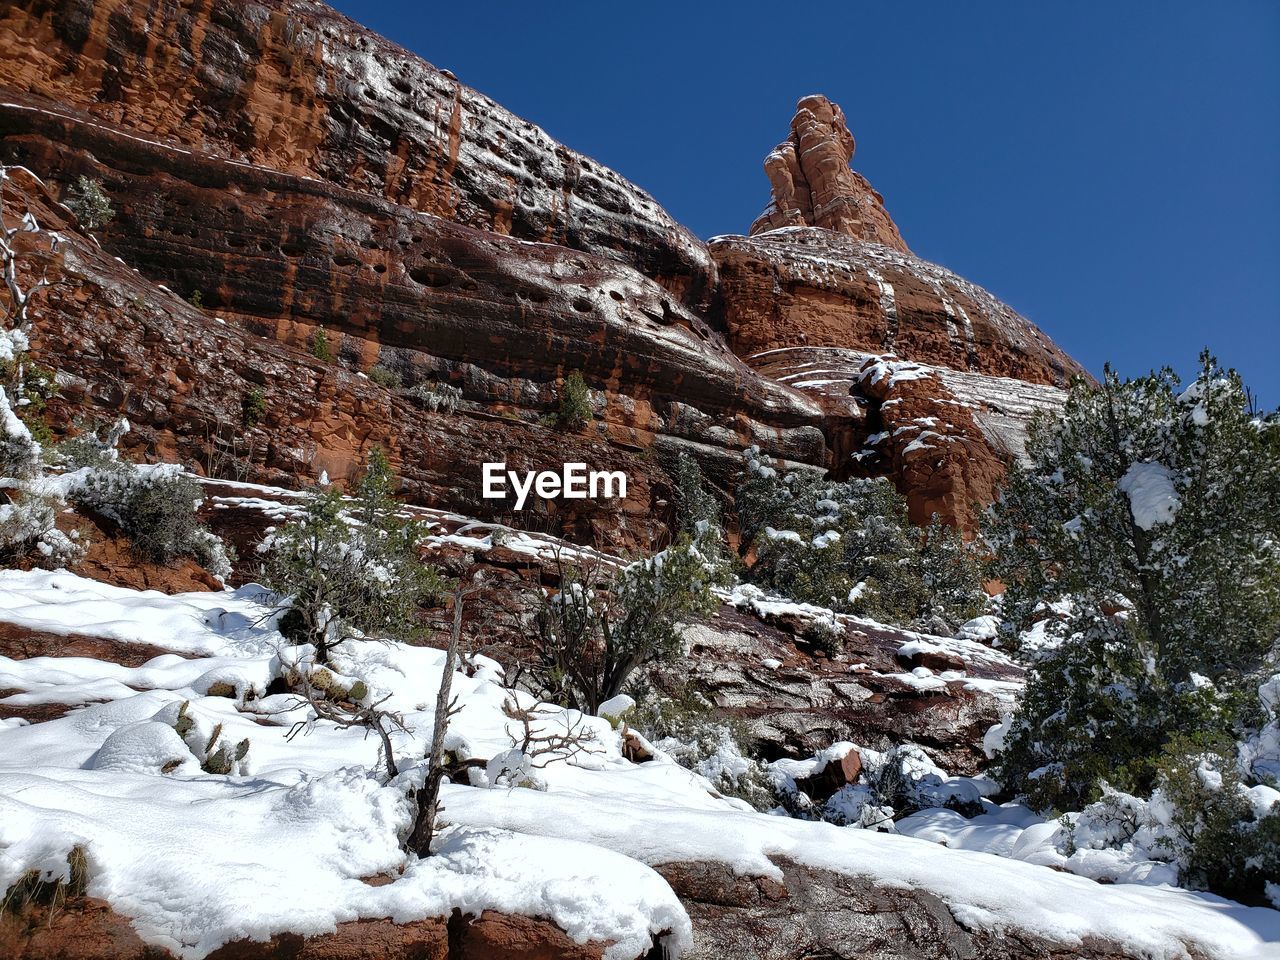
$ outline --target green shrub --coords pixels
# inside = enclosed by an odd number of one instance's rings
[[[677,535],[684,535],[694,542],[705,560],[713,569],[715,582],[722,585],[732,580],[733,565],[724,543],[720,503],[695,459],[682,450],[677,455],[669,468],[674,484],[675,518],[675,531]]]
[[[48,569],[73,566],[82,558],[85,549],[77,530],[67,535],[56,527],[57,516],[66,508],[60,499],[28,489],[19,491],[0,491],[0,566],[12,566],[22,562]]]
[[[317,327],[311,339],[310,349],[312,356],[319,360],[326,362],[331,362],[334,358],[328,339],[326,331],[323,327]]]
[[[579,431],[592,421],[591,391],[579,371],[573,371],[565,379],[560,389],[557,418],[557,423],[561,429],[569,431]]]
[[[140,466],[117,462],[88,471],[71,486],[69,497],[76,505],[93,511],[118,524],[140,558],[152,563],[168,563],[182,556],[191,556],[220,579],[230,575],[231,563],[223,543],[198,521],[197,512],[202,496],[199,485],[173,465]]]
[[[317,663],[327,662],[330,650],[339,643],[367,634],[406,640],[420,631],[418,612],[421,605],[439,602],[447,587],[435,568],[421,562],[417,553],[426,529],[420,522],[402,520],[399,505],[392,495],[396,479],[384,454],[375,449],[349,503],[335,490],[317,491],[308,499],[302,515],[271,534],[264,542],[263,582],[279,596],[280,629],[288,638],[315,645]]]
[[[97,422],[90,425],[79,424],[77,435],[62,441],[54,450],[54,458],[69,473],[85,468],[97,469],[109,467],[117,463],[119,458],[116,446],[129,428],[128,420],[121,419],[112,424]]]
[[[823,617],[813,620],[805,627],[802,635],[805,640],[811,644],[815,651],[819,651],[829,657],[833,657],[842,652],[844,644],[844,632],[839,623],[834,617],[830,618]]]
[[[1108,368],[1100,385],[1077,381],[1060,418],[1035,423],[1028,438],[1028,465],[1013,468],[986,531],[997,552],[996,573],[1008,585],[1003,603],[1009,639],[1030,663],[1028,683],[1010,729],[999,772],[1006,785],[1046,807],[1071,810],[1098,797],[1104,783],[1143,797],[1155,787],[1164,748],[1184,737],[1201,742],[1238,737],[1280,627],[1280,419],[1256,412],[1239,377],[1205,354],[1198,379],[1185,391],[1171,370],[1124,382]]]
[[[940,631],[952,630],[981,611],[986,599],[981,586],[981,568],[975,549],[949,528],[935,521],[923,532],[909,523],[905,501],[886,479],[833,482],[812,471],[779,472],[762,460],[757,447],[746,450],[746,472],[735,493],[744,554],[754,546],[757,558],[746,574],[746,579],[791,598],[900,625]]]
[[[0,387],[6,391],[14,411],[27,427],[35,441],[43,445],[53,442],[52,432],[44,418],[48,401],[59,393],[54,372],[32,361],[27,353],[23,352],[9,360],[0,360]]]
[[[28,479],[38,474],[42,468],[41,447],[33,438],[30,431],[17,415],[11,411],[6,392],[0,386],[0,477],[10,477],[18,479]]]
[[[388,389],[398,389],[402,384],[402,379],[399,373],[389,368],[381,366],[374,366],[367,373],[368,378],[376,384]]]
[[[203,309],[203,298],[202,291],[198,289],[193,290],[188,299],[189,303],[197,309]]]
[[[680,688],[673,697],[647,691],[627,719],[627,724],[681,765],[705,777],[720,793],[743,800],[758,810],[769,810],[778,804],[774,781],[763,763],[751,755],[752,744],[745,725],[736,719],[725,715],[699,694],[687,688]]]
[[[719,502],[709,485],[697,461],[685,451],[677,453],[670,471],[674,482],[674,496],[676,512],[677,530],[695,536],[700,525],[706,523],[721,527],[721,511]]]
[[[671,661],[685,651],[681,625],[707,615],[717,603],[711,589],[717,575],[694,540],[683,535],[674,545],[651,558],[637,560],[611,575],[598,566],[559,564],[560,590],[544,600],[536,618],[535,648],[538,658],[531,672],[543,698],[594,714],[601,703],[622,692],[636,668]]]
[[[87,230],[96,230],[110,222],[114,217],[115,213],[104,191],[100,180],[80,176],[73,187],[68,190],[64,204]]]
[[[242,422],[245,427],[252,427],[258,425],[266,415],[266,402],[263,387],[254,387],[243,395],[241,403]]]
[[[427,381],[422,381],[412,386],[408,391],[408,396],[423,407],[434,412],[452,412],[457,408],[463,397],[462,389],[447,383],[435,383]]]
[[[19,350],[7,359],[0,360],[0,466],[0,477],[22,478],[31,476],[40,466],[41,447],[53,441],[52,433],[44,418],[47,401],[58,393],[54,372],[31,361],[26,350]],[[9,341],[3,341],[0,346],[13,349]]]
[[[1212,743],[1180,736],[1168,745],[1158,767],[1158,791],[1172,807],[1171,834],[1160,839],[1177,858],[1180,883],[1191,888],[1207,890],[1240,900],[1263,902],[1264,883],[1280,879],[1280,805],[1273,806],[1268,814],[1258,818],[1249,800],[1236,767],[1234,745],[1228,742]]]

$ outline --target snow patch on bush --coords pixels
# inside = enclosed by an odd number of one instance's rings
[[[1150,531],[1159,525],[1172,522],[1181,504],[1175,484],[1175,473],[1159,462],[1139,462],[1131,465],[1118,483],[1119,489],[1128,495],[1135,524],[1143,530]]]

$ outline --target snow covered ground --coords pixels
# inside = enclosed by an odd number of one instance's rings
[[[621,738],[608,722],[549,707],[538,722],[552,729],[578,724],[595,732],[593,749],[535,772],[545,789],[491,787],[482,766],[470,786],[446,785],[439,854],[422,862],[402,854],[398,840],[412,820],[406,791],[420,779],[444,654],[432,649],[368,641],[348,643],[336,652],[333,668],[404,714],[410,731],[391,734],[401,776],[384,785],[377,739],[322,723],[290,741],[285,734],[309,712],[292,694],[267,693],[270,683],[304,654],[276,632],[257,588],[167,596],[112,587],[63,572],[0,572],[0,621],[35,630],[149,644],[172,652],[133,668],[82,657],[0,658],[0,705],[87,704],[47,722],[0,721],[0,890],[31,869],[65,875],[70,848],[81,845],[89,862],[89,894],[107,899],[149,941],[196,959],[229,940],[281,932],[318,933],[361,916],[408,919],[489,909],[551,918],[577,940],[610,940],[612,958],[636,957],[662,932],[674,957],[691,945],[692,928],[684,908],[653,866],[676,861],[713,860],[741,872],[780,877],[776,857],[939,895],[968,926],[1026,929],[1071,945],[1089,935],[1115,940],[1138,956],[1184,957],[1184,943],[1222,960],[1280,956],[1280,913],[1163,886],[1104,884],[1047,869],[1035,857],[997,856],[958,848],[962,829],[1033,846],[1020,813],[956,823],[931,810],[908,828],[917,836],[893,835],[760,814],[714,792],[706,781],[665,758],[634,765],[621,757]],[[510,751],[521,730],[502,710],[509,697],[499,665],[478,656],[452,681],[462,706],[452,725],[449,746],[463,756],[488,759]],[[226,743],[250,742],[242,766],[230,776],[205,773],[198,762],[203,743],[220,723]],[[195,728],[182,736],[173,728],[183,702]],[[395,878],[379,887],[361,881],[376,874]]]

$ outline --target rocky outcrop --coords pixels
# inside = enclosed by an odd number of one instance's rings
[[[906,245],[884,206],[883,199],[860,174],[849,168],[856,144],[840,107],[821,95],[811,95],[800,100],[791,123],[791,135],[767,156],[764,167],[770,183],[772,198],[767,210],[751,225],[751,235],[787,226],[813,226],[859,239],[880,243],[906,253]]]
[[[982,441],[959,414],[950,432],[970,438],[976,468],[859,456],[878,401],[809,377],[775,383],[777,350],[829,349],[915,358],[954,372],[1052,385],[1079,369],[1030,325],[984,291],[910,255],[878,195],[849,166],[854,142],[840,109],[821,96],[802,99],[789,138],[767,161],[775,203],[747,236],[700,244],[640,190],[426,63],[311,0],[262,0],[236,5],[141,5],[122,0],[23,0],[0,9],[0,161],[25,164],[48,182],[40,216],[69,235],[64,280],[38,318],[39,352],[66,384],[55,411],[65,420],[127,414],[136,426],[130,441],[147,457],[173,456],[208,473],[297,487],[326,471],[332,479],[349,478],[372,445],[387,447],[412,499],[485,517],[503,516],[510,506],[479,497],[479,463],[506,460],[513,469],[551,469],[569,459],[626,471],[632,485],[626,503],[561,502],[530,523],[619,548],[646,549],[666,537],[672,486],[663,465],[677,449],[693,453],[719,488],[730,489],[748,443],[785,464],[889,473],[912,502],[912,517],[966,523],[971,502],[989,500],[1009,450],[1018,447],[1018,415],[992,406],[974,410]],[[118,214],[90,243],[55,200],[80,176],[100,179]],[[594,422],[582,432],[551,429],[561,384],[575,369],[593,390]],[[262,424],[240,423],[242,400],[260,392],[270,418]],[[960,396],[950,388],[911,415],[930,418]],[[322,330],[336,361],[317,364],[310,348]]]
[[[982,736],[1009,708],[1009,698],[1022,682],[1023,670],[998,652],[972,643],[945,643],[962,666],[953,675],[923,679],[907,671],[896,656],[901,647],[921,635],[847,617],[840,618],[842,654],[834,658],[817,651],[803,636],[807,623],[785,619],[766,622],[749,612],[724,606],[713,619],[686,631],[691,656],[673,673],[657,682],[675,692],[689,686],[708,698],[719,711],[740,721],[753,741],[756,752],[768,758],[811,756],[835,742],[848,741],[872,747],[909,742],[924,746],[939,765],[955,774],[974,775],[988,762],[981,749]]]
[[[790,347],[829,347],[884,353],[958,370],[1061,387],[1083,370],[1041,331],[986,291],[946,270],[901,250],[812,227],[786,227],[749,237],[720,236],[709,243],[720,270],[725,328],[735,352],[749,359],[765,352]]]
[[[548,920],[486,911],[474,918],[455,911],[454,916],[396,923],[388,919],[360,920],[339,924],[335,932],[306,937],[295,934],[277,934],[264,941],[242,940],[228,943],[208,954],[208,960],[600,960],[607,945],[598,943],[578,944]],[[0,914],[0,954],[11,960],[169,960],[174,954],[157,946],[144,943],[126,918],[114,912],[104,901],[92,898],[73,898],[53,908],[32,906]]]
[[[976,423],[971,408],[954,397],[933,370],[910,364],[869,358],[858,370],[855,390],[868,401],[868,445],[856,455],[855,465],[872,473],[888,473],[908,492],[908,510],[913,523],[926,524],[934,517],[972,519],[975,513],[996,499],[1005,471],[1005,459]]]
[[[626,500],[558,501],[550,525],[616,547],[647,548],[662,539],[671,488],[657,453],[690,448],[724,481],[738,468],[738,448],[752,442],[787,460],[822,464],[826,450],[812,401],[755,373],[730,353],[706,324],[652,281],[623,265],[557,246],[528,244],[464,227],[349,191],[219,160],[135,147],[119,134],[35,113],[8,114],[29,132],[7,143],[32,165],[106,173],[125,196],[111,249],[172,283],[161,290],[77,232],[48,189],[27,174],[13,177],[4,197],[10,217],[30,209],[41,223],[65,234],[59,259],[46,265],[60,281],[40,300],[35,352],[58,373],[62,394],[52,407],[61,422],[126,415],[136,427],[126,440],[146,457],[176,459],[213,475],[303,487],[325,470],[335,482],[351,476],[374,444],[387,449],[413,499],[491,517],[511,511],[511,504],[481,498],[480,464],[505,460],[512,469],[557,469],[567,460],[628,473]],[[578,368],[594,391],[595,420],[583,430],[561,430],[552,423],[564,377]],[[259,422],[245,423],[243,400],[257,390],[266,412]],[[443,387],[462,391],[456,409],[431,404]],[[322,360],[309,348],[324,327],[334,359]],[[393,371],[400,385],[375,382],[363,374],[374,366]],[[203,310],[169,290],[202,291]],[[111,169],[89,158],[89,152],[121,164]]]
[[[1093,939],[1074,945],[1058,944],[1019,930],[986,931],[959,922],[942,899],[921,890],[878,885],[869,879],[848,876],[779,859],[783,880],[739,875],[724,865],[704,862],[670,863],[658,868],[688,908],[696,941],[684,960],[806,960],[817,957],[832,960],[1119,960],[1134,955],[1113,944]]]
[[[832,475],[840,479],[857,476],[890,476],[906,498],[911,521],[926,525],[934,515],[971,530],[982,509],[996,497],[1008,462],[1025,456],[1026,426],[1036,411],[1056,409],[1066,399],[1063,390],[1002,378],[995,378],[833,347],[793,347],[770,352],[754,360],[759,372],[808,394],[823,407]]]
[[[983,289],[911,254],[877,193],[849,165],[855,145],[840,108],[821,96],[808,96],[798,103],[790,138],[768,155],[765,165],[773,196],[768,210],[751,225],[749,237],[726,236],[711,240],[710,251],[720,270],[723,319],[735,351],[744,358],[785,347],[831,347],[891,354],[940,366],[1058,386],[1082,369],[1031,323]]]
[[[702,245],[644,192],[613,171],[551,139],[545,132],[415,56],[313,0],[259,0],[230,4],[144,4],[121,0],[23,0],[0,7],[0,86],[41,99],[40,111],[80,110],[105,129],[127,129],[137,142],[152,141],[237,163],[315,179],[466,225],[521,239],[562,245],[637,267],[688,304],[702,303],[710,292],[713,267]]]
[[[1035,327],[984,290],[906,252],[817,227],[783,227],[750,237],[719,237],[709,244],[720,267],[724,328],[733,349],[768,377],[812,395],[822,406],[834,476],[888,475],[908,500],[912,521],[925,524],[935,513],[948,522],[971,529],[978,511],[995,498],[1009,460],[1023,456],[1027,423],[1036,411],[1060,407],[1066,396],[1062,387],[1083,370]],[[880,363],[886,375],[868,376],[865,366]]]

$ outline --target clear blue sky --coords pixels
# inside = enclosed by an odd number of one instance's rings
[[[396,41],[647,189],[678,219],[702,237],[744,231],[768,199],[762,157],[786,132],[797,98],[818,91],[841,103],[859,144],[853,165],[878,188],[913,251],[985,286],[1029,317],[1095,373],[1107,359],[1128,376],[1168,363],[1185,374],[1206,344],[1242,373],[1266,407],[1280,406],[1280,1],[1056,2],[701,3],[433,2],[415,0],[338,0],[339,10]]]

